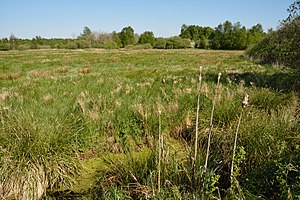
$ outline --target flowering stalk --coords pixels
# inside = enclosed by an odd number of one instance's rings
[[[160,192],[161,178],[161,160],[162,154],[161,133],[161,112],[160,108],[158,108],[159,120],[159,133],[158,137],[159,135],[158,140],[158,192]]]
[[[197,156],[198,146],[198,134],[199,118],[200,101],[200,93],[202,78],[202,71],[203,67],[201,66],[200,65],[199,72],[199,80],[197,89],[198,95],[197,103],[196,120],[196,129],[195,138],[194,155],[194,163],[193,165],[194,173],[195,175],[196,167]]]
[[[206,157],[205,161],[204,170],[208,169],[207,168],[209,154],[210,148],[211,139],[213,124],[213,118],[215,106],[216,100],[218,94],[220,81],[221,73],[218,73],[218,77],[216,89],[214,98],[212,108],[210,120],[210,124],[208,136],[208,143]]]
[[[235,154],[237,143],[237,141],[238,133],[242,117],[243,111],[244,110],[242,110],[239,117],[238,124],[236,129],[234,142],[233,151],[231,166],[231,171],[230,176],[232,181],[233,179],[234,173],[233,175],[234,169],[234,162]],[[244,97],[242,104],[242,106],[243,108],[247,106],[248,104],[249,95],[248,97],[247,93]]]

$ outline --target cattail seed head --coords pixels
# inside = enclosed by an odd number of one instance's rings
[[[222,73],[219,72],[218,75],[218,81],[217,79],[218,83],[219,83]]]
[[[248,106],[249,102],[248,103],[249,97],[250,96],[246,94],[244,97],[242,104],[243,108],[244,107]]]

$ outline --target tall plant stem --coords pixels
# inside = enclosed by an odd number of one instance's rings
[[[193,168],[194,176],[195,178],[196,168],[197,159],[198,145],[198,137],[199,117],[200,101],[201,84],[202,80],[202,66],[200,66],[199,71],[199,77],[197,91],[198,95],[197,99],[197,103],[196,120],[196,129],[195,136],[194,153]]]
[[[237,143],[238,132],[239,130],[240,125],[243,112],[243,109],[240,114],[237,127],[235,133],[235,137],[234,141],[233,152],[231,166],[231,171],[230,176],[232,181],[233,179],[234,163],[235,154]]]
[[[161,160],[162,154],[161,133],[161,111],[159,107],[158,111],[159,117],[158,115],[159,119],[159,133],[158,137],[159,135],[158,140],[158,193],[160,192],[161,178]]]
[[[217,84],[214,97],[213,102],[211,114],[210,121],[208,137],[208,142],[206,156],[204,168],[205,171],[207,169],[209,154],[210,150],[211,138],[213,126],[213,119],[215,107],[215,105],[217,97],[218,94],[220,81],[221,73],[219,73],[218,76]]]
[[[240,126],[243,113],[244,107],[248,106],[248,103],[249,97],[246,93],[242,102],[242,110],[240,114],[237,126],[235,133],[235,137],[234,142],[232,158],[231,165],[231,171],[230,175],[231,181],[231,185],[232,185],[234,178],[234,163],[236,148],[237,144],[237,140],[239,129]]]

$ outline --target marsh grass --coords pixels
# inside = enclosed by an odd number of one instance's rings
[[[254,63],[240,56],[244,53],[239,51],[163,50],[111,50],[103,51],[42,50],[36,51],[0,52],[0,74],[4,74],[0,81],[0,190],[14,194],[16,198],[23,199],[29,195],[35,200],[40,195],[51,194],[55,199],[55,191],[61,192],[71,190],[79,199],[88,196],[93,199],[100,190],[103,199],[120,198],[145,198],[154,194],[156,199],[193,199],[196,195],[195,191],[200,191],[205,179],[204,191],[206,198],[225,198],[230,181],[230,167],[233,149],[234,134],[241,109],[240,100],[245,93],[249,94],[249,106],[241,121],[237,143],[245,152],[244,158],[237,167],[240,171],[237,179],[244,196],[264,196],[272,198],[285,198],[278,193],[290,190],[290,194],[296,198],[298,179],[293,183],[293,177],[299,177],[299,158],[297,149],[299,145],[299,117],[297,113],[299,98],[296,93],[287,90],[277,91],[283,86],[279,74],[291,73],[286,69],[272,68]],[[161,110],[161,130],[163,137],[161,164],[161,192],[157,194],[157,135],[159,128],[157,112],[157,102],[158,98]],[[204,174],[205,157],[208,145],[208,136],[212,107],[215,101],[215,108],[212,120],[214,127],[209,150],[209,160]],[[101,165],[96,165],[92,176],[87,173],[92,166],[88,166],[80,173],[81,166],[86,162],[97,158],[101,159]],[[198,141],[199,147],[195,156],[195,141],[197,104],[199,106],[198,127]],[[199,97],[197,86],[199,71],[194,68],[200,65],[204,66]],[[79,187],[73,182],[74,178],[80,179],[77,174],[93,186]],[[218,94],[216,98],[214,94],[218,72],[222,72]],[[6,78],[7,74],[19,73],[18,78],[14,79]],[[278,184],[282,177],[286,178],[288,187]],[[290,162],[297,168],[285,174]],[[87,74],[79,71],[87,66],[90,70]],[[104,158],[106,154],[110,154],[110,159]],[[282,158],[290,158],[289,162]]]
[[[80,167],[77,160],[71,155],[75,153],[73,150],[73,152],[68,140],[60,138],[58,133],[45,129],[42,124],[35,120],[33,115],[25,113],[21,111],[16,115],[12,110],[1,112],[1,134],[0,138],[1,144],[1,153],[0,188],[3,195],[3,199],[12,196],[18,199],[37,199],[42,197],[45,193],[47,189],[53,190],[51,189],[62,187],[69,186],[73,183],[74,177],[78,174]]]

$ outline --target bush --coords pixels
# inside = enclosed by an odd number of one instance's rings
[[[18,50],[22,51],[25,50],[29,50],[30,49],[30,45],[26,44],[24,45],[22,45],[18,46]]]
[[[107,41],[109,42],[105,42],[104,45],[104,49],[118,49],[119,47],[115,41]]]
[[[133,46],[133,49],[139,50],[140,49],[152,49],[153,48],[152,45],[147,43],[148,44],[142,44]]]
[[[64,47],[67,49],[77,49],[78,48],[76,42],[68,42]]]
[[[177,36],[169,38],[168,38],[166,42],[166,49],[179,49],[190,48],[191,46],[191,41],[188,39],[182,39],[181,37]]]
[[[154,48],[159,49],[165,49],[166,47],[166,39],[162,38],[157,38],[155,44],[154,43]]]
[[[300,54],[299,50],[300,46],[300,16],[292,21],[284,24],[281,28],[274,32],[269,33],[268,36],[256,45],[250,48],[246,52],[246,54],[251,57],[262,62],[271,63],[282,64],[294,68],[299,68],[300,64],[300,59],[299,61]]]
[[[10,50],[10,47],[8,43],[0,43],[0,51],[5,51]]]

